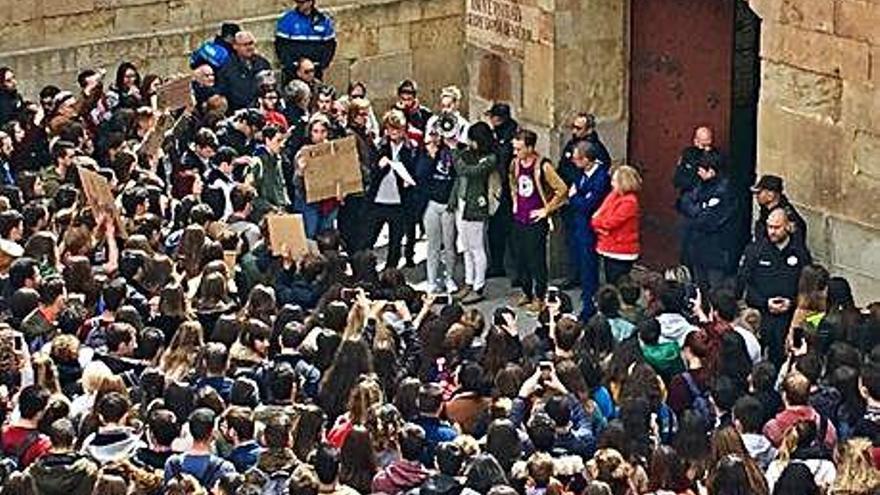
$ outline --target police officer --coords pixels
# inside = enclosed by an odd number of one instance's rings
[[[750,307],[758,309],[761,313],[761,337],[769,358],[778,366],[783,362],[785,334],[790,324],[796,305],[799,278],[802,268],[811,262],[811,257],[805,246],[794,241],[792,237],[792,225],[786,212],[781,208],[776,208],[769,213],[766,222],[766,232],[764,237],[757,239],[746,247],[738,276],[739,291],[745,290],[745,301]]]
[[[784,186],[783,179],[774,175],[763,175],[752,189],[759,207],[759,214],[754,226],[754,239],[767,238],[767,220],[771,211],[780,207],[786,213],[791,224],[792,230],[791,236],[794,242],[806,245],[806,223],[784,193]]]
[[[224,66],[232,57],[234,40],[236,35],[241,29],[238,24],[232,23],[222,23],[220,33],[214,39],[203,42],[190,56],[190,68],[195,69],[205,63],[209,64],[215,72]]]
[[[735,228],[736,200],[727,178],[720,175],[720,164],[717,154],[707,154],[697,163],[696,172],[699,181],[696,187],[682,196],[678,202],[677,208],[685,220],[685,228],[690,234],[685,247],[689,253],[694,280],[706,294],[709,289],[719,287],[728,275],[732,275],[734,264],[732,259],[736,235]]]
[[[596,117],[592,114],[584,112],[577,114],[571,124],[572,134],[563,149],[558,166],[558,173],[569,188],[581,177],[581,170],[574,162],[574,150],[581,142],[590,144],[597,160],[607,167],[611,166],[611,158],[607,149],[601,140],[596,129]],[[568,275],[566,282],[561,286],[565,290],[569,290],[579,286],[583,278],[580,270],[579,258],[570,254]],[[579,230],[577,212],[569,206],[563,208],[563,216],[566,232]],[[570,241],[567,245],[570,253],[576,248]],[[566,236],[571,242],[575,238],[570,235]]]
[[[319,80],[323,79],[323,72],[328,68],[334,57],[337,45],[335,26],[333,20],[330,16],[316,8],[314,0],[297,0],[294,8],[284,13],[277,23],[276,29],[275,48],[277,57],[283,70],[282,82],[284,85],[292,79],[296,71],[296,65],[303,57],[315,62],[315,77]]]
[[[599,277],[598,256],[596,252],[596,236],[590,224],[591,219],[611,189],[609,166],[599,159],[597,147],[587,141],[581,141],[573,148],[572,161],[579,171],[569,189],[569,201],[568,208],[572,218],[571,227],[567,232],[570,264],[575,265],[581,277],[582,297],[582,320],[587,321],[595,312],[593,298],[598,288]]]

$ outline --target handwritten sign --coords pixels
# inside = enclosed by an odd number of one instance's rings
[[[553,38],[553,26],[552,15],[535,7],[520,4],[514,0],[467,0],[467,8],[465,17],[467,38],[471,44],[520,59],[524,59],[525,43],[552,44]]]
[[[193,100],[191,86],[192,76],[186,76],[168,81],[157,89],[157,107],[161,110],[169,109],[174,110],[192,105]]]
[[[268,229],[270,244],[270,250],[277,256],[282,256],[289,253],[290,256],[297,258],[307,254],[309,251],[302,215],[298,214],[268,214],[266,218]]]
[[[122,237],[126,236],[124,225],[119,211],[116,205],[112,189],[107,179],[99,173],[89,170],[83,167],[78,167],[78,171],[83,192],[87,203],[95,213],[100,211],[108,213],[113,216],[116,226],[117,231]]]
[[[356,138],[351,136],[345,138],[316,145],[304,146],[298,155],[307,163],[303,174],[306,192],[306,200],[310,203],[339,196],[343,197],[348,194],[363,192],[363,187]]]

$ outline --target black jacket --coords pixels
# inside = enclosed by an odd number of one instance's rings
[[[11,91],[4,89],[0,89],[0,126],[10,121],[18,118],[23,108],[23,101],[21,95],[15,90]]]
[[[454,159],[451,151],[445,146],[441,146],[436,155],[432,158],[425,149],[419,152],[416,162],[416,180],[418,184],[419,194],[425,205],[429,200],[444,205],[448,203],[455,177]]]
[[[785,211],[789,220],[794,226],[794,230],[792,233],[792,240],[797,243],[806,246],[806,242],[807,226],[805,221],[790,202],[784,194],[780,196],[780,201],[776,207],[781,208]],[[767,220],[772,210],[761,205],[758,217],[754,225],[754,240],[767,239]]]
[[[766,238],[752,243],[746,247],[738,275],[739,285],[741,289],[745,290],[745,301],[751,307],[756,308],[766,315],[768,307],[767,301],[774,297],[785,297],[795,303],[798,290],[798,282],[802,268],[812,261],[810,254],[803,245],[790,241],[781,249]]]
[[[263,57],[255,54],[252,60],[247,61],[234,54],[228,63],[221,68],[216,76],[218,91],[227,98],[230,112],[253,106],[256,100],[258,88],[256,77],[259,72],[272,69],[270,63]]]
[[[696,188],[700,181],[696,172],[697,166],[704,155],[705,151],[692,145],[683,150],[676,166],[673,178],[673,183],[674,187],[680,196]]]
[[[597,159],[605,165],[610,167],[611,163],[611,158],[607,149],[599,137],[597,132],[594,131],[582,138],[572,137],[566,144],[562,152],[558,166],[558,173],[567,186],[571,186],[579,175],[579,171],[572,161],[573,152],[576,145],[583,141],[593,145],[597,151]]]
[[[380,146],[378,151],[377,158],[372,165],[370,188],[368,194],[371,201],[374,201],[378,192],[381,182],[388,173],[394,173],[390,165],[383,168],[378,165],[380,157],[392,158],[391,144],[387,141],[383,141]],[[398,160],[402,163],[414,180],[416,176],[415,169],[416,159],[418,151],[410,145],[408,141],[404,141],[398,156]],[[396,181],[402,204],[407,204],[415,198],[415,191],[418,186],[404,187],[404,182],[400,176],[396,174]]]
[[[685,218],[687,231],[691,234],[686,239],[686,250],[692,263],[705,268],[729,269],[735,262],[731,259],[736,243],[736,197],[725,178],[716,178],[706,182],[700,182],[696,188],[683,195],[678,202],[677,209]]]

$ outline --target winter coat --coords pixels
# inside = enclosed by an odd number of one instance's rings
[[[489,176],[496,166],[496,158],[494,154],[489,154],[481,156],[476,155],[472,150],[453,150],[456,176],[454,181],[448,207],[450,211],[455,211],[458,207],[458,201],[461,196],[464,201],[463,219],[467,221],[485,221],[489,216],[488,185]]]
[[[685,317],[677,313],[662,313],[656,317],[661,327],[661,331],[660,342],[669,342],[673,341],[677,343],[681,349],[684,347],[684,342],[688,334],[699,330],[698,328],[689,323]]]
[[[80,454],[71,452],[72,453],[50,453],[40,458],[29,467],[27,471],[31,476],[37,493],[41,495],[91,495],[98,473],[99,466],[96,462]]]
[[[219,92],[227,98],[230,112],[253,106],[256,101],[258,87],[257,80],[257,74],[265,70],[271,70],[271,66],[267,59],[255,53],[251,60],[246,60],[233,53],[231,58],[217,73],[216,82]]]
[[[414,461],[409,461],[401,459],[391,464],[375,475],[372,485],[373,492],[381,492],[390,495],[395,495],[420,485],[427,479],[429,473],[421,463]]]
[[[323,71],[327,69],[334,57],[337,44],[335,27],[333,19],[325,13],[316,9],[309,15],[302,14],[294,8],[284,13],[279,19],[276,26],[275,49],[277,58],[285,73],[285,80],[291,79],[295,71],[295,64],[303,57],[312,60],[316,66],[316,78],[322,79]]]
[[[677,205],[678,211],[685,217],[686,229],[689,233],[684,246],[689,259],[695,265],[706,268],[729,270],[734,266],[736,261],[732,259],[737,237],[735,220],[737,211],[736,198],[726,178],[716,178],[700,183],[697,187],[680,198]]]
[[[616,255],[637,256],[640,252],[640,212],[638,196],[634,193],[621,194],[613,189],[607,196],[592,218],[591,224],[597,236],[597,252],[601,254]]]

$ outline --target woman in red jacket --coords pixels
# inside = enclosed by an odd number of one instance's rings
[[[642,177],[635,168],[624,165],[614,171],[611,179],[612,189],[592,218],[591,224],[597,236],[596,250],[603,260],[606,283],[615,284],[620,277],[630,272],[634,262],[639,257],[640,247],[639,241],[640,215],[638,193],[641,188]]]

